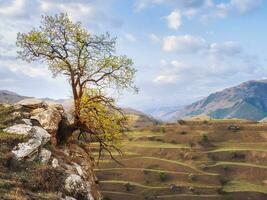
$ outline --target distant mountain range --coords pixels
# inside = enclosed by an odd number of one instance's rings
[[[189,118],[194,117],[200,115],[204,116],[205,115],[214,118],[222,119],[225,118],[236,118],[252,120],[258,121],[261,120],[267,116],[267,80],[262,80],[258,81],[251,81],[245,82],[237,86],[225,89],[222,91],[210,94],[209,96],[201,100],[170,113],[164,116],[171,121],[175,121],[178,119]]]
[[[184,107],[159,107],[155,109],[148,109],[144,111],[147,115],[139,111],[134,110],[129,108],[125,109],[126,113],[132,116],[138,116],[138,124],[142,120],[146,121],[148,124],[157,122],[154,118],[165,121],[175,121],[179,119],[190,118],[198,116],[204,116],[221,119],[226,118],[236,118],[252,120],[258,121],[267,119],[267,80],[261,80],[257,81],[251,81],[245,82],[237,86],[225,89],[221,91],[211,94],[207,97],[194,103]],[[16,94],[16,93],[4,90],[0,90],[0,103],[7,103],[12,104],[17,102],[27,97]],[[47,98],[43,100],[45,100],[60,103],[65,107],[71,106],[71,99],[63,99],[55,100]]]
[[[142,112],[135,110],[131,108],[123,108],[123,109],[129,120],[128,120],[130,127],[141,128],[139,127],[144,127],[152,125],[154,125],[160,122],[152,117]],[[10,104],[14,104],[24,99],[29,98],[34,98],[32,97],[22,96],[16,93],[10,91],[4,90],[0,90],[0,103]],[[47,98],[43,98],[41,99],[47,102],[52,102],[61,104],[67,110],[71,109],[72,104],[72,100],[70,99],[55,99]]]

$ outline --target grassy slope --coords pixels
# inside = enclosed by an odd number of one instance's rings
[[[211,190],[206,190],[210,187],[221,188],[222,191],[227,192],[227,197],[239,200],[244,198],[263,199],[261,195],[266,193],[266,186],[260,184],[260,180],[264,180],[265,175],[260,173],[267,173],[267,166],[259,160],[254,163],[255,158],[250,158],[250,162],[243,160],[234,159],[227,161],[222,161],[213,154],[222,153],[229,155],[241,153],[247,155],[244,159],[252,152],[257,152],[257,154],[264,154],[267,150],[267,135],[265,131],[267,130],[267,125],[259,125],[250,122],[238,120],[214,120],[204,124],[199,121],[195,123],[189,123],[185,125],[172,125],[166,126],[166,132],[162,133],[159,128],[145,129],[147,130],[130,132],[128,136],[132,141],[123,141],[123,147],[127,154],[120,161],[126,165],[118,167],[112,160],[101,160],[100,169],[96,169],[97,174],[101,174],[108,179],[99,181],[105,185],[103,192],[104,196],[111,197],[111,199],[122,199],[129,194],[138,196],[142,195],[134,192],[130,192],[120,189],[116,189],[115,185],[120,184],[122,189],[127,184],[146,189],[152,190],[160,190],[157,192],[153,192],[158,198],[163,199],[197,199],[197,196],[204,198],[214,197],[214,199],[220,199],[222,194]],[[171,179],[165,183],[159,181],[157,184],[153,182],[153,186],[149,184],[143,184],[131,181],[130,174],[134,174],[139,171],[138,175],[143,173],[144,178],[151,178],[153,173],[158,174],[160,173],[167,174]],[[180,180],[180,186],[188,188],[174,194],[170,190],[170,182],[177,183],[177,180],[173,179],[175,174],[186,174],[190,179]],[[226,129],[228,125],[236,123],[242,125],[242,131],[238,132],[232,132]],[[212,138],[206,143],[201,143],[202,135],[206,128],[208,128],[206,132],[213,131],[207,136]],[[209,184],[210,177],[215,177],[219,184]],[[198,174],[202,177],[197,181],[190,177]],[[166,170],[163,166],[174,165],[171,170]],[[193,192],[188,191],[189,186],[190,187],[197,189]],[[244,177],[247,169],[251,176]],[[242,135],[242,142],[240,142],[237,135]],[[118,180],[112,180],[112,176],[118,176]],[[252,182],[258,176],[257,184]],[[231,170],[227,171],[225,166],[229,166]],[[218,144],[218,138],[224,138]],[[246,127],[253,132],[246,132]],[[226,133],[227,137],[219,136]],[[157,169],[149,167],[156,165]],[[218,171],[218,167],[225,171]],[[242,176],[242,182],[238,181]],[[165,192],[161,194],[163,187]],[[259,173],[257,169],[263,170]],[[114,189],[108,191],[109,187]],[[239,192],[237,197],[235,192]],[[184,169],[188,169],[185,171],[180,171]],[[215,129],[219,130],[218,134]],[[129,176],[124,172],[128,172]]]

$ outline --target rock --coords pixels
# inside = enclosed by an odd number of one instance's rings
[[[33,125],[30,119],[22,119],[21,121],[25,123],[27,125],[32,126]]]
[[[43,164],[47,164],[49,161],[51,157],[51,153],[52,155],[51,151],[48,150],[44,148],[42,148],[39,154],[40,162]]]
[[[32,98],[27,98],[29,99],[24,99],[16,103],[15,105],[20,105],[31,109],[35,109],[45,107],[47,107],[47,104],[43,101],[38,99]]]
[[[74,166],[78,174],[82,177],[84,177],[84,172],[81,166],[76,163],[74,163]]]
[[[27,142],[23,143],[19,143],[12,151],[12,152],[17,160],[21,160],[31,158],[35,156],[33,155],[37,153],[39,148],[41,145],[42,144],[40,140],[33,138],[35,139],[31,139]]]
[[[37,126],[33,126],[32,130],[31,131],[33,135],[33,138],[35,138],[41,141],[41,144],[44,145],[50,140],[51,136],[46,130],[42,128]]]
[[[51,135],[46,132],[48,131],[46,131],[40,127],[35,126],[33,127],[32,127],[30,131],[29,131],[32,136],[32,138],[28,141],[23,143],[19,143],[12,151],[12,152],[17,160],[29,159],[34,157],[38,152],[41,146],[45,145],[50,139],[51,137]]]
[[[58,126],[62,118],[60,111],[54,108],[49,107],[46,109],[37,109],[33,111],[31,119],[37,120],[44,129],[46,130],[55,137],[58,129]]]
[[[27,136],[31,134],[32,126],[25,124],[17,124],[15,125],[14,125],[3,130],[5,131],[5,132],[13,134],[18,134]]]
[[[181,191],[181,187],[174,184],[171,184],[170,187],[171,192],[180,192]]]
[[[69,196],[64,197],[66,198],[62,198],[59,200],[78,200],[74,198]]]
[[[71,174],[66,178],[65,183],[65,189],[67,193],[68,194],[76,198],[81,198],[90,200],[94,200],[91,194],[90,186],[88,186],[88,182],[84,181],[81,176],[75,174]]]
[[[52,167],[55,168],[59,167],[59,164],[58,159],[54,158],[52,161]]]

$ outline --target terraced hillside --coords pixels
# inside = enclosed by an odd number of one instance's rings
[[[207,120],[203,121],[180,121],[180,123],[164,125],[153,126],[129,132],[122,145],[124,153],[122,157],[116,156],[123,165],[120,165],[107,157],[100,160],[99,167],[95,169],[100,182],[101,190],[105,200],[140,200],[147,199],[186,200],[219,200],[223,199],[228,200],[262,200],[267,199],[267,124],[246,121],[234,120]]]

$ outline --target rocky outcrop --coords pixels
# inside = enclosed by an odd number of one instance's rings
[[[58,192],[60,195],[59,199],[66,200],[99,200],[101,196],[97,189],[96,178],[93,172],[93,162],[86,151],[77,144],[67,144],[63,147],[60,148],[55,145],[55,141],[59,127],[59,125],[63,119],[66,120],[66,114],[62,106],[53,104],[48,104],[42,101],[34,99],[27,99],[17,103],[14,107],[14,114],[13,112],[14,123],[4,130],[6,132],[12,134],[19,134],[25,137],[26,141],[18,144],[12,149],[13,158],[19,162],[29,160],[39,162],[45,165],[51,166],[51,168],[61,172],[62,176],[59,180],[63,179],[62,184],[62,188]],[[47,150],[47,145],[51,147]]]

